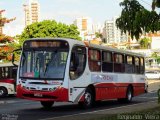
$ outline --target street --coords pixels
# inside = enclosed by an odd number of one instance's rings
[[[52,109],[48,110],[43,109],[40,103],[38,102],[25,100],[16,98],[17,97],[12,97],[0,98],[0,120],[6,120],[7,118],[17,120],[39,120],[43,119],[46,120],[49,118],[54,118],[71,115],[79,114],[96,111],[121,107],[129,105],[139,104],[145,102],[149,101],[153,101],[157,100],[157,90],[159,89],[160,81],[155,81],[151,80],[150,82],[149,80],[149,93],[138,96],[133,98],[133,102],[129,104],[120,103],[115,100],[110,100],[101,102],[91,109],[85,110],[81,108],[76,104],[70,103],[55,103]]]

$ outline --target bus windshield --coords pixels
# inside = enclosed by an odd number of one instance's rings
[[[40,50],[42,51],[24,51],[22,54],[22,61],[20,65],[20,77],[30,78],[35,79],[35,78],[42,79],[63,79],[64,77],[65,68],[67,60],[68,52],[66,51],[62,51],[58,50],[54,51],[44,51]]]
[[[25,49],[25,45],[22,54],[20,66],[20,77],[23,78],[30,79],[34,79],[55,80],[63,80],[64,78],[65,69],[67,60],[68,52],[69,48],[67,44],[67,47],[57,47],[51,46],[47,47],[41,46],[34,48],[36,47],[26,47]],[[29,44],[33,44],[31,43],[26,43]]]

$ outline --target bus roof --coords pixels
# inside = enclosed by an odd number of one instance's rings
[[[106,46],[99,45],[93,44],[89,44],[89,47],[100,49],[106,51],[104,50],[109,51],[111,51],[124,54],[132,55],[140,57],[144,57],[144,55],[139,53],[135,53],[128,50],[124,50],[110,47]]]
[[[70,42],[68,43],[77,44],[84,45],[88,47],[99,49],[106,51],[104,50],[109,51],[111,51],[124,54],[132,55],[140,57],[144,57],[144,55],[139,53],[135,53],[128,50],[124,50],[110,47],[101,45],[92,44],[88,42],[87,46],[85,42],[84,44],[84,42],[73,39],[67,38],[33,38],[26,41],[39,40],[64,40]]]

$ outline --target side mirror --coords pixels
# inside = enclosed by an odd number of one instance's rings
[[[15,64],[15,54],[14,53],[18,51],[21,51],[23,49],[19,48],[21,49],[17,49],[12,52],[12,63],[14,66],[18,66],[19,65]]]

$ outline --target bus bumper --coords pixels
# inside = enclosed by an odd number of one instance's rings
[[[34,91],[28,90],[24,88],[20,85],[17,85],[17,92],[16,96],[19,98],[31,100],[38,101],[55,101],[59,102],[57,101],[61,102],[59,101],[63,102],[67,102],[68,100],[68,89],[62,87],[60,88],[55,89],[57,90],[51,91]]]

